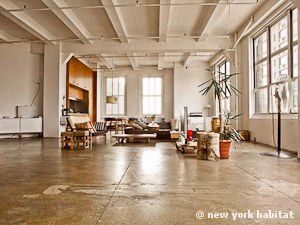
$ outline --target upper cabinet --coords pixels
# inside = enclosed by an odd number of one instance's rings
[[[77,59],[76,58],[72,58],[68,63],[68,67],[69,83],[85,90],[90,90],[91,88],[92,81],[93,77],[93,71]]]

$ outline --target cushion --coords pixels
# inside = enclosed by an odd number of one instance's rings
[[[85,122],[83,123],[75,123],[76,130],[78,131],[89,130],[90,128],[89,129],[90,125],[89,122]]]
[[[75,130],[76,128],[75,124],[78,123],[83,123],[91,121],[89,117],[87,116],[77,115],[79,116],[75,115],[72,115],[68,117],[68,121],[70,126],[72,130]]]
[[[130,122],[130,125],[134,128],[139,130],[143,130],[143,128],[141,126],[134,122]]]
[[[149,126],[145,123],[141,121],[137,120],[138,121],[135,121],[138,125],[144,129],[147,129],[148,127]]]

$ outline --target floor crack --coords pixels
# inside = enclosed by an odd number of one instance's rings
[[[98,225],[101,220],[101,219],[103,216],[113,197],[116,191],[120,185],[124,177],[132,163],[135,159],[137,154],[137,150],[135,150],[135,153],[127,167],[122,176],[120,180],[117,184],[117,185],[113,191],[111,196],[110,197],[101,214],[97,220],[96,225]]]

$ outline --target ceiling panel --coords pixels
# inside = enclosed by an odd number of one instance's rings
[[[23,39],[36,40],[36,38],[31,34],[24,29],[19,26],[6,17],[4,15],[0,14],[0,26],[2,30],[3,30],[7,33],[17,38]]]
[[[126,29],[129,35],[152,36],[158,36],[159,11],[159,7],[156,6],[152,7],[138,7],[133,6],[129,7],[121,7],[120,10],[123,18],[126,23]],[[135,4],[137,0],[116,0],[115,2],[118,4]],[[142,0],[144,1],[139,1],[146,4],[158,4],[160,0]]]

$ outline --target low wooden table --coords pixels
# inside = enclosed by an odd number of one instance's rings
[[[149,142],[150,144],[151,138],[156,138],[157,135],[155,134],[116,134],[111,136],[113,137],[111,138],[115,138],[118,142],[119,143],[124,143],[126,141],[127,144],[128,140],[129,139],[142,139],[147,140],[148,144]]]

